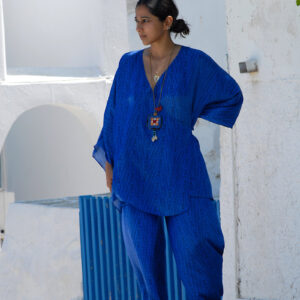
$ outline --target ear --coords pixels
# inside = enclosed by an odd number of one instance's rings
[[[164,28],[165,30],[169,30],[172,25],[173,21],[173,17],[171,16],[167,16],[164,23]]]

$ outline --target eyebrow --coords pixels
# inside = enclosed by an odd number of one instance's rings
[[[141,18],[148,18],[149,19],[151,17],[145,16],[141,16]],[[135,17],[134,19],[136,20],[138,18]]]

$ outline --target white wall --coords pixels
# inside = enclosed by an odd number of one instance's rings
[[[14,203],[9,205],[7,224],[7,233],[1,250],[0,248],[0,300],[32,300],[36,299],[51,300],[82,300],[83,298],[79,224],[78,209],[62,208],[52,207],[40,205],[33,205]]]
[[[230,72],[241,86],[245,100],[241,113],[233,130],[221,127],[221,161],[218,154],[219,126],[202,120],[193,133],[199,138],[214,188],[214,196],[218,196],[219,180],[219,162],[221,162],[221,218],[226,242],[224,260],[224,300],[232,300],[237,298],[294,299],[300,298],[299,263],[299,220],[298,216],[300,187],[297,180],[300,176],[299,142],[300,64],[299,56],[300,38],[300,8],[292,1],[285,3],[281,1],[256,0],[250,1],[227,0],[226,15],[223,1],[177,1],[181,16],[191,24],[191,35],[185,39],[177,38],[175,42],[201,49],[213,57],[226,70],[226,49],[228,45]],[[61,68],[95,66],[104,73],[113,74],[121,54],[128,50],[128,35],[131,51],[144,47],[136,33],[132,10],[128,15],[124,14],[125,1],[101,2],[101,13],[103,17],[99,38],[97,29],[89,31],[99,20],[96,2],[87,2],[81,12],[80,2],[74,2],[74,12],[68,9],[70,2],[56,2],[40,5],[38,1],[20,3],[15,0],[4,0],[5,12],[7,61],[10,67],[33,67],[39,70],[43,67]],[[22,113],[40,105],[53,104],[64,104],[75,106],[93,115],[98,125],[92,130],[99,133],[110,84],[101,79],[92,81],[44,82],[32,83],[0,81],[0,148],[2,148],[10,128]],[[79,130],[81,140],[88,139],[89,134],[84,135],[84,122],[78,123],[65,112],[56,110],[62,134],[65,126],[70,130]],[[61,14],[57,13],[59,25],[35,27],[40,23],[38,16],[46,18],[43,8],[48,8],[53,6],[65,13],[65,19],[72,20],[72,24],[64,24]],[[249,58],[257,58],[260,72],[253,74],[239,74],[238,63]],[[94,167],[89,170],[91,177],[85,178],[85,182],[93,181],[93,188],[89,185],[89,193],[100,193],[101,185],[94,173],[105,174],[94,161]],[[72,28],[78,28],[77,16],[83,18],[88,37],[78,37]],[[32,13],[33,23],[24,24],[31,8],[37,8],[38,14]],[[25,122],[22,133],[34,130],[33,125]],[[40,151],[46,151],[51,156],[55,150],[46,148],[44,143]],[[51,127],[47,133],[55,140],[63,136],[52,134]],[[74,160],[83,154],[84,148],[79,148],[80,152],[74,154]],[[59,158],[66,157],[65,149],[61,148]],[[86,9],[92,10],[92,18],[87,18]],[[36,138],[27,135],[36,146]],[[54,115],[48,111],[45,120]],[[69,148],[78,141],[70,140]],[[89,144],[96,142],[96,133]],[[226,47],[225,33],[226,27],[228,43]],[[36,121],[41,121],[38,115],[33,115]],[[63,41],[66,36],[70,38],[69,43]],[[54,41],[60,41],[53,49]],[[106,185],[103,176],[100,183]],[[76,165],[71,171],[77,173]],[[48,180],[42,184],[52,185]],[[13,27],[16,21],[20,26]],[[70,179],[77,180],[74,174]],[[66,126],[62,120],[68,120]],[[80,172],[85,168],[80,165]],[[29,148],[24,149],[30,154]]]
[[[15,201],[15,197],[14,193],[11,193],[7,192],[0,188],[0,250],[4,239],[5,233],[5,231],[6,217],[9,205]]]
[[[4,40],[5,42],[4,34],[4,30],[3,11],[3,4],[2,0],[0,0],[0,80],[4,80],[6,75],[6,60],[5,49],[5,45]]]
[[[124,35],[120,25],[126,22],[126,16],[123,12],[127,9],[125,1],[116,0],[112,3],[107,1],[88,0],[84,1],[76,0],[60,0],[46,1],[30,0],[26,1],[10,0],[4,0],[4,14],[7,60],[8,71],[13,73],[24,72],[53,73],[52,69],[63,68],[65,73],[69,74],[74,72],[80,76],[80,69],[90,68],[90,74],[96,75],[103,74],[111,74],[113,70],[113,62],[116,56],[120,56],[120,45],[126,43],[127,35]]]
[[[199,49],[213,57],[220,66],[227,70],[225,14],[225,7],[224,0],[205,1],[191,0],[187,2],[183,0],[177,0],[176,2],[179,12],[178,18],[183,18],[190,26],[190,34],[185,38],[181,38],[179,34],[175,40],[175,33],[172,33],[172,38],[175,43],[184,45]],[[193,134],[198,138],[203,155],[206,162],[208,171],[212,185],[214,198],[219,200],[220,176],[220,147],[219,142],[220,134],[219,126],[215,124],[202,119],[198,119],[198,125],[195,126]],[[135,6],[137,1],[133,1],[127,0],[128,16],[128,25],[130,50],[142,49],[149,46],[144,46],[136,31],[136,24],[134,20],[135,14]]]
[[[300,161],[299,157],[300,139],[300,61],[299,57],[300,41],[300,7],[297,7],[295,1],[279,1],[257,0],[249,1],[227,0],[229,62],[233,76],[237,77],[244,94],[244,105],[234,132],[233,148],[229,152],[224,148],[224,162],[221,171],[227,172],[232,166],[231,156],[233,151],[235,168],[234,172],[235,188],[232,193],[228,193],[228,181],[221,190],[221,208],[223,224],[226,234],[231,232],[236,224],[235,241],[228,239],[225,260],[225,288],[228,292],[225,300],[232,300],[234,295],[241,298],[282,299],[300,299],[300,255],[299,251],[300,239],[300,221],[299,216],[300,206],[299,195]],[[237,64],[250,58],[258,59],[259,72],[248,74],[238,74]],[[236,295],[228,293],[233,285],[237,284]],[[230,146],[229,137],[224,135],[224,145]],[[232,264],[237,262],[231,272],[228,264]],[[232,198],[236,199],[232,206]],[[233,273],[236,278],[232,278]]]
[[[32,109],[22,114],[13,125],[7,137],[5,145],[5,150],[7,183],[6,190],[14,192],[16,201],[25,200],[35,200],[49,198],[55,198],[88,194],[96,190],[106,190],[105,183],[104,172],[100,172],[98,165],[96,165],[92,156],[93,142],[96,143],[93,139],[97,136],[99,127],[93,115],[86,113],[87,124],[67,109],[63,107],[55,105],[43,105]],[[79,113],[84,114],[78,108]]]
[[[0,86],[0,151],[6,151],[8,162],[5,168],[8,189],[16,193],[16,200],[28,200],[69,196],[83,194],[96,194],[109,192],[106,183],[104,171],[92,157],[93,146],[96,142],[102,126],[104,111],[110,90],[113,76],[117,68],[121,55],[128,50],[127,17],[125,0],[104,1],[74,2],[66,2],[50,1],[49,3],[36,1],[22,2],[4,0],[5,38],[3,31],[0,37],[0,49],[7,48],[6,55],[10,71],[14,66],[19,70],[16,75],[3,76]],[[89,75],[84,66],[101,67],[101,73],[110,75],[90,78],[79,77]],[[4,145],[9,135],[9,145]],[[28,76],[28,74],[42,75],[44,76]],[[41,105],[55,105],[47,108]],[[5,53],[0,51],[0,59]],[[3,20],[0,13],[0,25]],[[67,75],[71,77],[58,77]],[[5,70],[0,71],[5,75]]]

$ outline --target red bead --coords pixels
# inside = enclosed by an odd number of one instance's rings
[[[155,108],[156,111],[161,111],[162,110],[162,106],[161,105]]]

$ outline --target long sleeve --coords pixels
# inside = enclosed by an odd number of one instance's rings
[[[195,101],[193,106],[194,118],[202,118],[220,125],[232,128],[240,112],[243,101],[243,94],[237,82],[208,55],[203,52],[203,56],[199,64],[199,72],[196,72],[197,76],[197,84]]]
[[[122,61],[123,55],[120,60],[118,68],[115,74],[109,95],[104,113],[103,124],[99,137],[96,144],[95,143],[93,153],[92,155],[93,157],[105,171],[105,165],[107,160],[113,167],[114,163],[113,157],[114,157],[113,133],[114,114],[116,102],[117,84],[119,78],[121,59]]]

